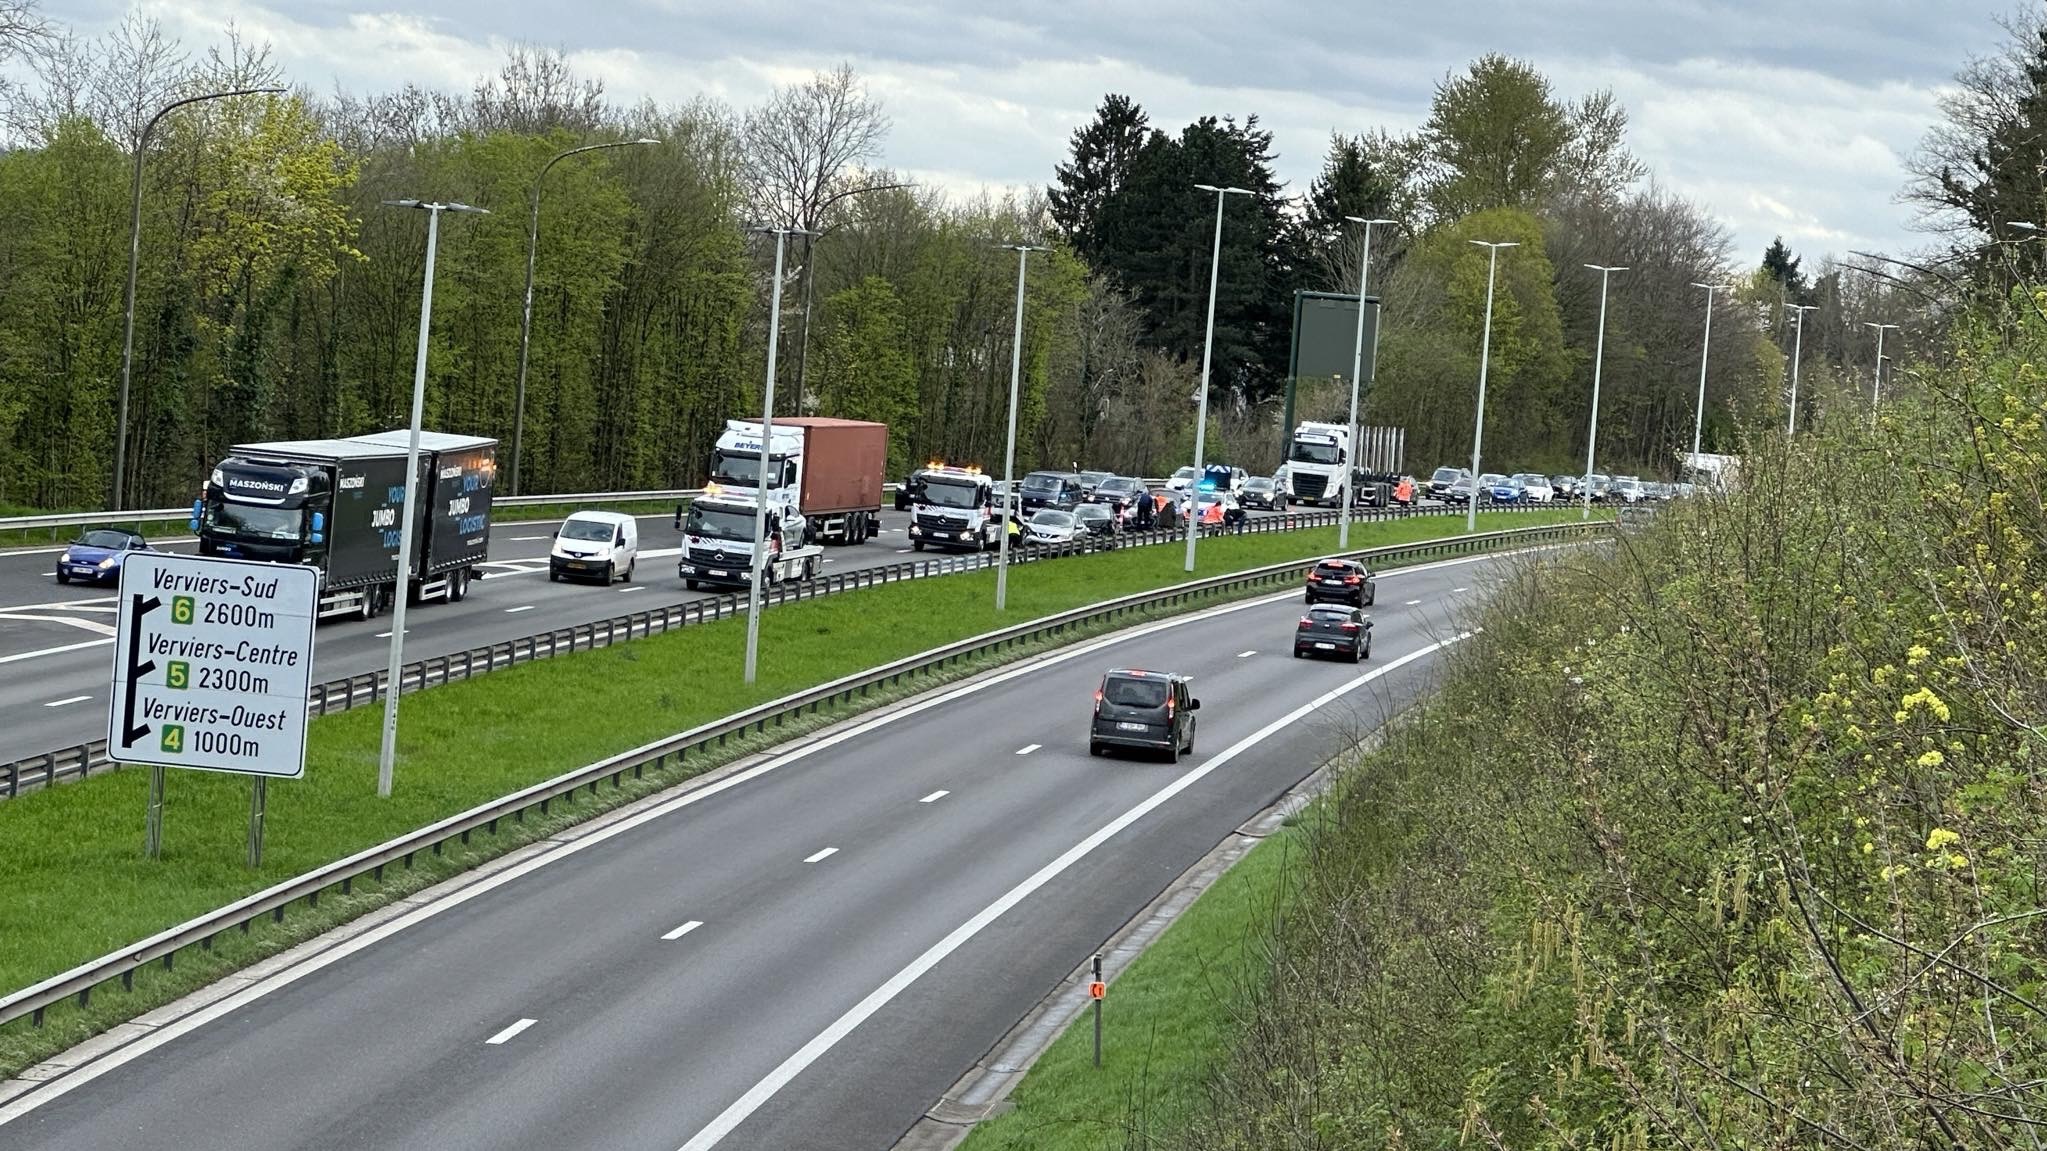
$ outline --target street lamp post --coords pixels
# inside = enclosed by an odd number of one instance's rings
[[[1479,493],[1478,481],[1480,470],[1486,389],[1489,366],[1490,326],[1493,304],[1495,277],[1499,249],[1519,246],[1519,242],[1492,242],[1472,240],[1472,244],[1489,248],[1489,264],[1480,374],[1477,400],[1471,474],[1473,485],[1467,505],[1467,532],[1474,532]]]
[[[1788,421],[1787,426],[1787,437],[1795,435],[1800,366],[1802,358],[1802,325],[1804,312],[1818,310],[1818,305],[1789,305],[1796,313],[1794,348]]]
[[[1883,348],[1885,331],[1890,330],[1900,330],[1899,325],[1873,322],[1864,322],[1863,326],[1877,329],[1877,354],[1872,396],[1871,421],[1872,429],[1876,426],[1878,405],[1880,401],[1884,356]]]
[[[1002,520],[999,535],[995,609],[999,612],[1006,610],[1006,582],[1009,547],[1009,501],[1013,483],[1013,472],[1020,380],[1020,360],[1028,253],[1050,251],[1047,247],[1024,244],[1011,244],[1001,246],[1017,252],[1019,257],[1015,325],[1012,349],[1012,362],[1003,479]]]
[[[1347,221],[1364,225],[1364,239],[1359,278],[1359,307],[1355,338],[1347,439],[1344,483],[1342,487],[1344,504],[1339,529],[1339,550],[1347,550],[1349,530],[1356,496],[1349,481],[1357,473],[1354,464],[1358,451],[1358,409],[1362,370],[1363,337],[1370,258],[1372,228],[1376,225],[1390,225],[1397,222],[1389,219],[1346,216]],[[1379,327],[1374,325],[1375,344]]]
[[[530,197],[529,234],[518,363],[515,392],[515,420],[513,434],[511,478],[511,495],[521,495],[521,472],[523,433],[523,415],[529,352],[541,192],[545,176],[557,162],[579,154],[606,149],[659,144],[655,139],[641,138],[637,140],[608,142],[575,147],[557,153],[544,165],[535,179]]]
[[[123,509],[126,446],[139,256],[142,179],[147,143],[157,124],[170,112],[190,104],[236,96],[260,94],[282,94],[288,90],[281,87],[262,87],[221,91],[176,100],[159,109],[146,123],[136,142],[131,189],[131,233],[124,302],[124,332],[111,507],[115,511]]]
[[[1585,264],[1587,268],[1601,273],[1601,292],[1588,439],[1587,463],[1582,484],[1583,508],[1582,519],[1589,520],[1591,497],[1591,476],[1595,473],[1596,445],[1603,360],[1604,327],[1606,322],[1608,281],[1612,273],[1626,271],[1628,267]]]
[[[753,228],[753,233],[776,236],[775,260],[771,293],[771,312],[764,391],[752,565],[749,590],[744,672],[744,682],[750,686],[756,679],[762,589],[769,553],[766,536],[766,519],[771,480],[770,460],[776,367],[785,246],[790,235],[815,236],[812,232],[791,228]]]
[[[402,652],[416,526],[420,517],[415,514],[418,482],[418,462],[428,350],[439,215],[445,212],[487,214],[486,210],[459,203],[410,200],[384,201],[386,206],[423,210],[430,214],[414,380],[411,402],[408,449],[400,539],[393,596],[393,621],[390,639],[377,795],[388,798],[393,789],[398,702],[401,691]],[[375,595],[374,589],[367,589],[364,595]]]
[[[1706,312],[1697,403],[1695,410],[1695,427],[1691,451],[1693,456],[1697,456],[1701,450],[1705,396],[1710,348],[1710,339],[1713,314],[1712,309],[1713,297],[1718,285],[1694,283],[1690,286],[1706,290]]]
[[[1197,184],[1197,189],[1217,194],[1215,232],[1212,253],[1208,306],[1199,395],[1194,460],[1193,496],[1187,521],[1184,571],[1191,573],[1195,570],[1196,546],[1200,504],[1200,483],[1205,471],[1205,427],[1208,398],[1224,204],[1229,194],[1252,195],[1250,190],[1229,186]]]

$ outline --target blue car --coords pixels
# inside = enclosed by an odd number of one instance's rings
[[[1522,503],[1527,490],[1522,481],[1513,476],[1493,474],[1481,477],[1482,490],[1493,504]]]
[[[141,535],[125,529],[102,528],[86,531],[57,558],[56,581],[67,584],[75,580],[90,583],[117,583],[124,558],[132,552],[152,550]]]

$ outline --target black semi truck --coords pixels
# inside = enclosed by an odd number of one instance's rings
[[[396,592],[405,484],[406,432],[343,439],[238,444],[213,470],[192,513],[200,554],[313,566],[321,572],[320,617],[352,616],[370,620],[389,607]],[[413,561],[407,566],[407,592],[418,598],[463,599],[487,548],[495,441],[422,433],[418,490],[421,495]]]

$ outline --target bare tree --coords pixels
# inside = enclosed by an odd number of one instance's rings
[[[511,48],[497,76],[476,84],[469,109],[472,126],[481,131],[507,131],[524,134],[542,134],[560,128],[579,135],[596,131],[607,119],[602,81],[578,78],[563,51],[521,44]]]
[[[808,81],[778,89],[764,105],[746,114],[742,130],[749,184],[760,219],[775,226],[817,231],[833,205],[861,188],[854,180],[865,163],[877,155],[891,125],[880,103],[869,96],[850,64],[841,64],[835,69],[818,73]]]
[[[167,36],[160,22],[134,9],[93,48],[91,114],[102,130],[132,154],[149,119],[185,86],[191,73],[188,58],[176,40]]]

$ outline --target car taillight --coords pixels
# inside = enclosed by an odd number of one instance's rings
[[[1346,633],[1354,633],[1360,631],[1360,625],[1353,623],[1345,623],[1341,625],[1341,630]]]
[[[1305,629],[1311,626],[1312,622],[1311,618],[1305,616],[1300,619],[1299,624],[1299,629]]]
[[[1169,694],[1166,704],[1166,715],[1169,721],[1173,717],[1175,706],[1175,699]]]
[[[1098,689],[1094,694],[1094,712],[1098,715],[1101,704],[1103,700],[1103,693]]]
[[[1344,582],[1347,584],[1357,584],[1361,582],[1361,577],[1355,575],[1345,576]]]

